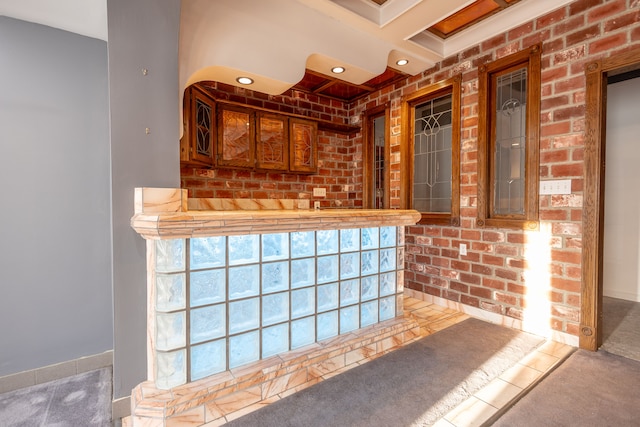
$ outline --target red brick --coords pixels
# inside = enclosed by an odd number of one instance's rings
[[[640,12],[636,10],[621,16],[618,16],[604,23],[604,32],[607,33],[624,27],[631,26],[636,23],[640,21]]]
[[[615,0],[607,2],[601,6],[590,9],[587,14],[587,21],[590,23],[600,21],[610,16],[621,12],[626,10],[626,0]]]
[[[534,28],[533,22],[529,22],[513,29],[508,32],[508,39],[510,40],[514,40],[519,38],[525,35],[527,35],[533,32],[533,28]]]
[[[462,295],[461,297],[461,301],[460,302],[466,305],[472,306],[478,308],[480,306],[478,298],[471,297],[466,295]]]
[[[578,176],[582,176],[583,172],[583,164],[579,163],[577,164],[569,164],[553,165],[551,168],[551,174],[554,178],[567,177]]]
[[[504,233],[500,232],[488,231],[484,231],[483,234],[483,239],[484,241],[495,242],[504,242]]]
[[[506,42],[506,34],[503,33],[481,43],[481,48],[483,52],[485,52],[489,50],[491,50],[502,45]]]
[[[481,281],[480,276],[475,275],[466,273],[460,273],[459,278],[460,282],[467,283],[473,285],[480,285]]]
[[[554,85],[554,93],[558,94],[579,89],[584,89],[586,82],[586,78],[582,75],[574,77],[564,80],[556,81]],[[558,118],[554,120],[559,120]]]
[[[566,210],[556,209],[555,210],[551,209],[540,210],[540,220],[549,221],[562,221],[567,220],[568,213]]]
[[[483,262],[487,264],[498,266],[504,266],[504,261],[505,261],[503,257],[494,256],[486,254],[485,253],[482,257]]]
[[[580,0],[574,2],[570,4],[569,9],[569,14],[572,16],[583,12],[588,9],[592,8],[603,3],[604,0]]]
[[[489,267],[485,265],[476,264],[472,264],[471,268],[471,272],[484,275],[491,275],[493,270]]]
[[[554,261],[567,263],[579,265],[581,262],[581,253],[571,251],[561,250],[551,250],[551,260]]]
[[[569,97],[566,95],[560,95],[562,96],[548,97],[541,100],[541,111],[542,111],[559,107],[569,105]],[[566,72],[566,67],[563,67],[565,70]]]
[[[536,28],[541,29],[558,23],[565,19],[566,15],[566,8],[561,8],[536,19]]]
[[[545,151],[540,153],[540,163],[556,163],[565,162],[569,160],[569,151],[565,149],[561,149],[563,150],[559,150]]]
[[[593,25],[588,27],[567,35],[566,37],[567,47],[572,46],[593,38],[600,35],[601,31],[599,25]]]
[[[511,305],[517,305],[518,301],[516,297],[515,296],[499,292],[495,292],[495,299],[496,301]]]
[[[541,136],[550,136],[564,134],[569,133],[571,129],[571,121],[564,121],[566,122],[554,123],[549,125],[541,126]]]
[[[594,55],[598,53],[612,49],[627,43],[627,34],[621,33],[594,42],[589,44],[589,49],[590,55]]]
[[[471,287],[469,293],[473,296],[486,299],[492,299],[492,292],[490,289],[475,287]]]

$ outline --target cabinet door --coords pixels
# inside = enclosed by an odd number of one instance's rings
[[[317,123],[302,119],[292,118],[289,120],[290,126],[290,170],[293,172],[300,172],[313,173],[317,172]]]
[[[257,118],[257,145],[256,150],[257,154],[256,167],[260,169],[273,170],[280,170],[284,171],[288,170],[289,163],[288,142],[288,126],[287,117],[264,113],[258,113]]]
[[[218,116],[218,166],[252,168],[255,163],[255,133],[254,114],[251,110],[239,107],[225,106],[220,106]]]
[[[215,126],[216,122],[215,117],[215,103],[213,99],[198,87],[190,86],[185,93],[184,111],[185,123],[185,129],[183,137],[181,141],[181,161],[208,166],[215,166],[215,143],[216,133]]]

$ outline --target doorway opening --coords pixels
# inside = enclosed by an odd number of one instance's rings
[[[617,114],[618,106],[607,105],[608,91],[613,95],[619,89],[610,87],[608,83],[619,84],[619,80],[635,77],[640,69],[640,49],[597,61],[586,66],[586,76],[585,157],[585,169],[583,225],[581,316],[579,336],[581,348],[595,351],[601,348],[609,350],[606,345],[602,347],[623,322],[626,316],[616,318],[612,313],[626,314],[631,311],[612,304],[619,302],[615,295],[622,296],[625,291],[608,282],[616,281],[616,264],[622,260],[616,252],[621,242],[615,237],[616,229],[610,224],[605,228],[607,213],[615,219],[615,215],[626,215],[631,211],[628,198],[635,194],[633,181],[618,180],[624,183],[624,203],[621,209],[615,207],[617,195],[614,187],[618,178],[605,168],[607,150],[611,151],[610,156],[613,162],[619,155],[612,139],[608,148],[608,138],[619,138],[616,134],[620,125],[608,135],[608,120],[613,123],[621,117],[610,115]],[[637,252],[639,235],[631,236],[629,229],[625,229],[625,240],[635,239],[635,247]],[[638,217],[636,215],[636,226],[640,227]],[[615,169],[618,165],[610,165],[610,169]],[[636,267],[635,277],[637,282],[638,272]],[[631,342],[630,338],[624,338],[623,341]],[[625,227],[631,224],[620,224]],[[638,265],[637,259],[633,264]]]

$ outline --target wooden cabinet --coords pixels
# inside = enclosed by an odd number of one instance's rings
[[[257,116],[256,155],[257,153],[256,165],[257,169],[287,171],[289,166],[288,137],[289,133],[287,119],[285,116],[259,112]]]
[[[251,110],[244,108],[232,106],[220,105],[218,111],[218,152],[217,165],[220,167],[230,167],[253,168],[255,164],[255,115]]]
[[[185,91],[184,104],[184,133],[180,143],[180,159],[183,164],[213,168],[232,168],[299,173],[317,173],[317,122],[280,113],[276,113],[256,107],[247,107],[223,101],[217,101],[196,85],[190,87]]]
[[[297,172],[312,173],[317,171],[317,123],[312,121],[294,118],[289,118],[290,132],[289,146],[290,150],[290,165],[289,169],[293,172]]]
[[[181,162],[192,163],[197,165],[212,166],[215,162],[215,100],[197,87],[192,86],[185,92],[184,103],[184,115],[185,119],[184,128],[184,133],[180,143],[181,149],[180,156]]]

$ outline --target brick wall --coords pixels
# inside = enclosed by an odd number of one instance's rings
[[[399,206],[398,194],[400,161],[399,156],[401,121],[400,113],[401,97],[430,84],[458,74],[463,75],[461,162],[461,227],[415,226],[408,228],[405,273],[405,281],[408,288],[514,318],[527,320],[528,310],[538,306],[550,317],[550,326],[555,330],[577,336],[580,313],[581,264],[585,95],[585,64],[606,56],[640,48],[640,0],[579,0],[444,60],[436,66],[389,89],[373,94],[350,109],[351,117],[358,117],[363,110],[390,101],[392,106],[391,141],[392,155],[392,206]],[[540,179],[572,179],[571,195],[539,196],[541,230],[534,232],[476,227],[477,176],[478,66],[526,48],[540,41],[543,45],[540,159]],[[465,243],[469,249],[466,257],[459,254],[459,243]]]
[[[360,147],[356,147],[349,135],[320,130],[318,134],[318,173],[311,175],[280,173],[254,172],[246,170],[222,169],[204,169],[182,166],[181,171],[181,187],[189,189],[189,197],[208,198],[305,199],[319,200],[322,207],[362,207],[362,193],[357,193],[354,183],[362,181],[362,168],[354,168],[354,158]],[[348,120],[348,106],[336,100],[292,90],[282,95],[273,96],[220,83],[211,82],[203,85],[216,99],[231,101],[281,112],[303,115],[307,117],[343,124]],[[326,188],[327,198],[313,198],[312,193],[315,187]]]
[[[435,226],[408,227],[405,273],[405,281],[408,288],[514,318],[527,320],[527,311],[537,306],[545,311],[536,315],[550,316],[550,326],[557,331],[578,335],[580,309],[585,93],[585,64],[606,56],[640,48],[640,0],[578,0],[568,5],[444,60],[431,69],[375,93],[351,105],[293,91],[274,97],[224,85],[216,86],[217,94],[231,100],[343,123],[358,122],[364,110],[387,102],[391,103],[391,207],[400,207],[399,193],[401,126],[401,97],[425,86],[458,74],[463,75],[461,151],[461,223],[459,227]],[[543,45],[540,159],[540,179],[572,179],[572,195],[540,196],[540,230],[535,232],[476,227],[478,91],[477,70],[480,65],[526,48],[539,42]],[[321,131],[319,141],[319,173],[315,175],[270,174],[228,170],[182,169],[182,187],[188,188],[191,197],[311,198],[312,187],[323,186],[328,190],[323,206],[362,207],[362,140],[360,134],[350,137]],[[458,249],[461,242],[468,246],[468,255],[461,256]]]

